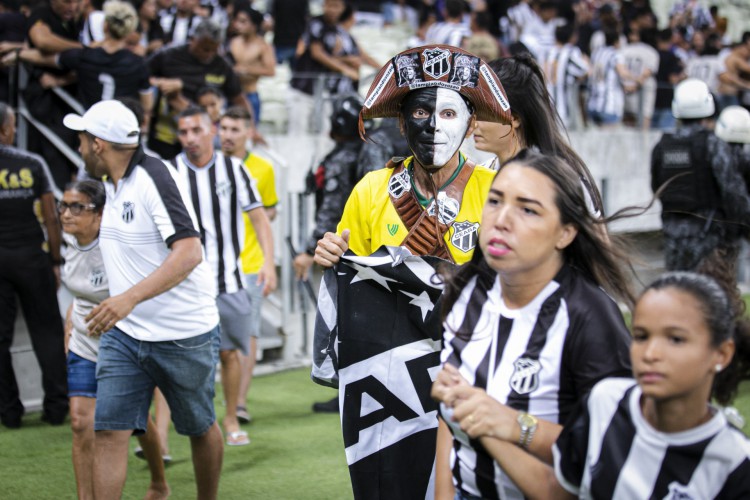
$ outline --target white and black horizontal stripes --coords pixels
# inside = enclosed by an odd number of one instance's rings
[[[183,153],[177,156],[172,163],[187,183],[197,217],[201,236],[206,252],[207,258],[215,274],[219,293],[233,293],[245,287],[238,262],[241,251],[240,241],[244,241],[244,224],[242,218],[242,213],[262,206],[254,181],[247,173],[238,160],[217,152],[209,164],[203,167],[197,167],[191,164]]]
[[[721,412],[717,410],[711,420],[692,429],[676,433],[658,432],[644,419],[640,406],[641,390],[631,379],[608,379],[596,385],[586,402],[567,424],[554,448],[555,472],[564,487],[581,498],[671,498],[692,499],[715,498],[747,498],[750,493],[750,445],[742,433],[729,425]]]

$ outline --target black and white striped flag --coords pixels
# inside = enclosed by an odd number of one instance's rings
[[[432,498],[434,494],[434,464],[437,423],[437,405],[429,396],[432,382],[439,368],[439,355],[441,346],[440,299],[442,285],[435,277],[437,266],[452,265],[436,257],[415,257],[400,247],[382,247],[369,257],[361,257],[347,253],[336,268],[325,272],[320,289],[314,339],[313,381],[338,388],[345,447],[355,498],[405,499]]]

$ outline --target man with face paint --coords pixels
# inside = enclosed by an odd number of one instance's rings
[[[405,246],[414,254],[438,256],[459,264],[469,260],[476,244],[481,210],[494,173],[469,161],[459,150],[461,143],[473,131],[477,117],[487,117],[489,121],[509,122],[510,109],[501,84],[494,73],[478,58],[454,47],[429,46],[408,50],[396,56],[376,76],[360,115],[362,119],[397,116],[413,157],[392,159],[385,168],[368,174],[355,188],[345,207],[337,234],[327,233],[317,244],[315,261],[323,267],[332,267],[348,248],[358,255],[369,255],[382,245]],[[404,59],[411,57],[415,62],[415,77],[407,80],[401,74]],[[474,64],[468,71],[477,78],[463,78],[466,63]]]
[[[510,123],[510,107],[501,84],[494,72],[477,57],[453,46],[434,45],[403,51],[384,66],[375,78],[360,114],[360,135],[364,135],[364,120],[380,117],[397,117],[412,156],[391,159],[384,168],[368,173],[352,190],[336,233],[327,233],[317,243],[314,260],[323,267],[333,267],[348,248],[358,256],[369,256],[382,246],[403,246],[415,255],[434,256],[459,264],[469,260],[477,243],[480,215],[495,172],[472,163],[458,150],[463,140],[472,133],[477,119]],[[397,316],[384,321],[396,332],[382,332],[376,328],[363,331],[347,319],[342,319],[338,310],[362,318],[379,318],[380,308],[393,305],[384,298],[373,298],[373,302],[355,302],[352,308],[346,297],[368,293],[346,278],[348,265],[342,265],[341,273],[326,274],[320,294],[334,304],[336,319],[316,321],[315,346],[338,346],[324,351],[331,359],[315,358],[312,377],[326,386],[327,365],[336,370],[332,385],[338,387],[342,426],[354,497],[395,499],[434,498],[434,462],[437,431],[436,408],[429,403],[429,388],[421,384],[425,377],[413,373],[432,373],[439,363],[440,323],[422,314],[422,326],[414,327],[408,311],[395,305]],[[411,297],[429,297],[428,286],[400,291]],[[319,318],[329,317],[331,307],[323,299],[319,305]],[[377,412],[367,413],[365,401],[375,399],[380,406]],[[369,276],[379,274],[374,265],[361,264]],[[332,299],[331,289],[323,287],[334,280],[338,291]],[[469,79],[462,78],[464,62],[470,64]],[[406,406],[417,415],[404,419]],[[411,406],[416,398],[424,404]],[[406,387],[409,396],[400,397]],[[401,296],[394,287],[391,294]]]

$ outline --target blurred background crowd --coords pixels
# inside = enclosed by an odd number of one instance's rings
[[[47,147],[46,126],[69,146],[76,141],[60,124],[60,118],[79,102],[83,109],[102,98],[135,98],[144,108],[144,131],[149,149],[167,159],[180,151],[173,124],[175,115],[192,102],[207,107],[216,119],[229,104],[251,106],[258,129],[255,140],[264,143],[263,134],[294,134],[326,131],[331,100],[339,95],[366,90],[378,68],[398,51],[423,44],[448,44],[462,47],[488,60],[529,51],[543,69],[558,111],[569,130],[617,126],[667,129],[675,126],[670,111],[673,86],[688,76],[704,80],[717,97],[719,109],[734,104],[750,106],[750,34],[745,33],[741,14],[750,8],[728,4],[721,7],[697,0],[402,0],[398,1],[336,0],[133,0],[132,10],[121,6],[107,10],[100,0],[1,0],[0,5],[0,49],[5,67],[0,78],[0,100],[20,107],[20,114],[37,123],[21,136],[19,146],[43,154],[59,189],[77,172],[76,161],[60,147]],[[82,51],[82,47],[103,49],[98,53]],[[15,63],[23,62],[20,74]]]

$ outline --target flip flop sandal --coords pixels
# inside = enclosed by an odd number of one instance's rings
[[[229,446],[242,446],[247,445],[251,442],[246,432],[241,430],[228,433],[226,443]]]

